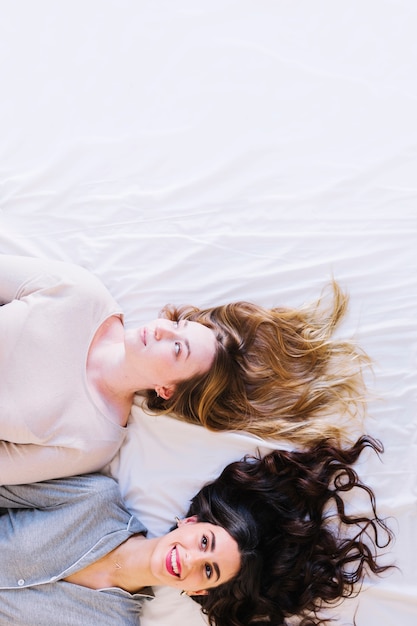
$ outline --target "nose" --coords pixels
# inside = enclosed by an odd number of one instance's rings
[[[207,561],[207,555],[199,550],[188,550],[184,555],[184,560],[187,565],[188,569],[191,570],[206,563]]]
[[[154,335],[156,340],[159,341],[165,339],[177,339],[179,336],[178,329],[168,320],[161,320],[155,328]]]

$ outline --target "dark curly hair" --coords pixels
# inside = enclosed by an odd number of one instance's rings
[[[192,500],[188,515],[196,515],[198,519],[224,527],[237,542],[241,553],[241,569],[234,579],[209,591],[208,595],[193,598],[201,605],[211,624],[218,626],[282,626],[290,616],[299,616],[302,626],[315,626],[323,622],[318,613],[323,607],[357,594],[365,573],[379,574],[389,567],[378,564],[378,548],[387,547],[393,535],[384,521],[378,517],[373,490],[361,482],[352,465],[367,446],[378,453],[382,452],[382,444],[368,436],[362,436],[352,447],[342,450],[325,441],[308,451],[298,452],[274,451],[263,458],[246,457],[241,461],[228,465],[217,479],[203,487]],[[369,498],[371,516],[348,514],[343,498],[347,493],[358,489]]]

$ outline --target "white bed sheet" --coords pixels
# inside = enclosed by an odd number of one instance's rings
[[[99,275],[122,305],[128,326],[153,318],[164,303],[208,305],[245,298],[266,305],[298,305],[315,298],[332,275],[352,294],[349,312],[340,332],[355,337],[374,359],[374,376],[368,382],[377,395],[370,403],[367,429],[386,444],[382,462],[367,457],[360,470],[376,491],[381,514],[392,516],[397,538],[390,555],[401,569],[368,584],[359,598],[331,612],[340,626],[351,623],[355,610],[357,625],[414,626],[417,622],[417,377],[417,7],[413,0],[288,1],[272,0],[122,0],[0,1],[0,137],[0,252],[11,252],[76,261]],[[215,434],[165,418],[146,416],[138,405],[133,408],[128,439],[112,466],[128,502],[155,535],[166,531],[200,484],[218,473],[225,463],[266,444],[241,434]],[[205,622],[192,601],[162,587],[144,610],[142,626],[201,626]]]

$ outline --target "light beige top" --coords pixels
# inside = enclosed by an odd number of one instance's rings
[[[5,255],[0,256],[0,319],[0,484],[13,484],[33,482],[98,470],[111,460],[121,444],[126,430],[100,411],[94,403],[87,387],[86,374],[87,355],[93,336],[103,321],[111,315],[121,315],[119,307],[102,283],[94,276],[83,268],[66,263]]]

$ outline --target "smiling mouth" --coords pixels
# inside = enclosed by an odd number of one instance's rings
[[[174,575],[179,578],[181,572],[181,568],[178,556],[177,548],[175,546],[170,552],[167,559],[169,567],[169,571]]]
[[[147,345],[147,334],[145,326],[141,331],[141,337],[142,341],[145,346]]]

